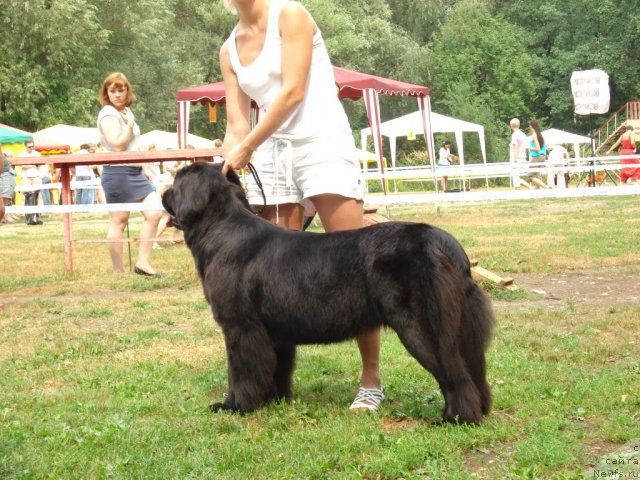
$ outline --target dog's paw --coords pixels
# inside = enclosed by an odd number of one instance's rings
[[[208,408],[211,412],[230,411],[234,411],[234,409],[230,406],[223,402],[217,402],[212,404],[211,403],[208,407]]]

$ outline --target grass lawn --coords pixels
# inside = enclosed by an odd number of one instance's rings
[[[247,416],[208,412],[206,405],[221,398],[226,388],[226,363],[223,339],[204,300],[189,252],[183,245],[168,245],[154,252],[154,265],[166,274],[161,280],[112,274],[105,243],[75,244],[73,273],[64,272],[61,216],[48,216],[44,226],[6,225],[0,227],[0,302],[6,305],[0,316],[0,479],[103,479],[268,479],[567,479],[611,477],[615,470],[640,479],[640,371],[639,302],[571,302],[549,306],[527,291],[508,292],[485,285],[496,304],[497,327],[488,355],[488,374],[494,397],[493,410],[482,426],[438,425],[443,402],[435,380],[408,355],[392,331],[382,333],[382,372],[388,396],[378,414],[352,414],[347,409],[357,389],[360,361],[355,343],[300,347],[292,403],[275,404]],[[640,276],[640,202],[637,196],[391,208],[393,219],[433,223],[453,233],[480,264],[500,274],[552,276],[571,271],[621,272]],[[108,223],[103,215],[74,215],[75,238],[102,239]],[[132,237],[139,232],[140,215],[132,216]]]

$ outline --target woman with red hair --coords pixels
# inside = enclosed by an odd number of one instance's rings
[[[97,122],[100,138],[100,143],[106,151],[137,151],[140,129],[130,108],[135,99],[132,87],[126,76],[118,71],[106,76],[99,93],[99,98],[102,108],[98,116]],[[101,175],[101,181],[107,203],[130,203],[161,204],[160,199],[150,181],[152,174],[145,164],[105,165]],[[153,240],[156,236],[159,221],[162,215],[162,211],[143,211],[144,221],[141,228],[139,252],[134,271],[137,274],[154,277],[160,276],[150,264]],[[109,212],[110,221],[108,230],[109,250],[114,272],[125,272],[123,260],[123,242],[124,230],[129,220],[130,212]]]

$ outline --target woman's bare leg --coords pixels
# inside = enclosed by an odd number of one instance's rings
[[[156,237],[158,229],[158,225],[163,213],[162,211],[143,211],[144,220],[140,232],[140,242],[137,262],[135,266],[151,274],[157,273],[150,263],[153,241],[152,239]],[[159,204],[160,200],[157,192],[152,192],[143,200],[142,204]]]
[[[327,232],[355,229],[363,227],[363,202],[333,194],[323,194],[312,198],[324,227]],[[380,346],[380,329],[378,328],[357,338],[358,346],[362,360],[361,386],[365,388],[381,388],[381,380],[379,368]]]
[[[276,207],[275,205],[267,205],[259,215],[268,220],[275,225],[293,230],[302,230],[304,210],[302,205],[295,203],[291,203],[287,204],[281,204]],[[264,207],[260,206],[253,206],[259,210]]]
[[[129,212],[109,212],[109,224],[107,236],[109,251],[112,263],[113,270],[120,273],[125,272],[125,269],[123,259],[123,234],[129,218]]]

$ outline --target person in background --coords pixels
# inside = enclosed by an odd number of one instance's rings
[[[549,145],[548,148],[549,153],[548,160],[549,173],[547,176],[547,185],[551,188],[566,188],[567,186],[566,178],[567,170],[566,168],[569,164],[569,159],[570,159],[568,151],[565,145],[560,144],[558,145]]]
[[[3,198],[4,195],[0,195],[0,223],[5,223],[3,222],[5,215],[5,207],[4,203]],[[3,164],[4,166],[4,161],[6,157],[2,151],[2,142],[0,142],[0,156],[1,156],[3,160]],[[0,183],[0,187],[1,189],[1,185]],[[7,162],[8,164],[8,159]]]
[[[225,9],[238,14],[239,21],[220,51],[220,64],[227,97],[226,109],[227,123],[223,149],[224,162],[223,171],[241,169],[251,162],[256,169],[264,187],[266,206],[260,214],[279,227],[301,230],[305,201],[312,200],[327,233],[363,227],[363,200],[364,190],[359,163],[359,157],[345,111],[338,98],[332,66],[320,30],[312,17],[301,3],[281,0],[224,0]],[[376,329],[357,338],[362,361],[360,387],[350,409],[376,411],[384,397],[379,371],[380,329]],[[251,176],[247,176],[249,204],[263,206],[261,191]],[[260,120],[254,129],[249,126],[251,99],[256,101],[261,111]]]
[[[159,182],[157,187],[160,197],[170,188],[177,172],[187,164],[187,160],[178,160],[176,161],[168,161],[163,163],[163,168],[164,172],[156,178]],[[169,243],[174,244],[183,242],[182,232],[171,225],[171,216],[166,212],[164,212],[160,220],[157,235],[158,239],[167,229],[172,228],[172,234]],[[153,242],[153,249],[163,249],[158,242]],[[194,149],[193,145],[187,144],[185,149]]]
[[[611,154],[616,148],[621,147],[617,155],[634,155],[637,149],[634,129],[631,125],[627,125],[623,128],[623,132],[615,143],[607,152],[607,154]],[[622,168],[620,174],[620,178],[621,184],[636,182],[640,181],[640,168]],[[621,164],[640,164],[640,159],[636,158],[624,158],[619,160]]]
[[[1,156],[2,158],[2,167],[0,170],[0,198],[3,202],[3,205],[11,206],[13,202],[14,192],[16,184],[16,175],[9,162],[9,156],[12,153],[8,150],[7,153],[2,152]],[[3,223],[13,223],[16,221],[9,213],[4,218],[0,220]],[[0,142],[0,152],[2,151]]]
[[[52,183],[52,173],[49,164],[44,164],[39,166],[38,170],[40,175],[41,182],[44,186]],[[52,205],[51,194],[51,188],[43,188],[41,191],[43,205]]]
[[[527,161],[527,152],[526,148],[527,142],[527,136],[520,128],[520,122],[518,118],[513,118],[510,122],[510,127],[512,131],[510,146],[510,162],[514,172],[512,176],[513,188],[519,188],[522,183],[518,170],[522,170]]]
[[[3,198],[1,194],[0,196],[0,225],[2,224],[4,219],[5,213],[5,208]],[[4,156],[2,152],[2,144],[0,141],[0,156],[4,157]],[[1,312],[4,308],[4,304],[0,303],[0,310]]]
[[[137,151],[140,131],[130,107],[136,99],[130,82],[123,73],[113,72],[105,78],[99,92],[99,99],[102,106],[97,121],[101,144],[106,151]],[[153,188],[150,180],[152,175],[140,164],[105,165],[102,171],[101,180],[107,203],[139,203],[160,205],[160,198]],[[162,211],[143,211],[144,220],[140,233],[139,251],[134,271],[136,274],[152,277],[161,276],[151,265],[152,242],[156,235],[159,221],[162,215]],[[130,216],[130,212],[110,212],[108,233],[109,247],[113,270],[117,272],[124,272],[123,253],[123,243],[124,231]]]
[[[452,154],[450,150],[451,144],[450,140],[445,140],[442,145],[439,151],[439,155],[438,166],[443,167],[451,166],[452,164],[457,163],[457,156]],[[447,192],[447,183],[448,177],[444,175],[441,178],[441,183],[443,192]]]
[[[21,170],[22,184],[26,186],[42,185],[42,180],[38,165],[24,165]],[[40,194],[41,190],[24,191],[24,205],[28,206],[43,205],[44,203]],[[19,153],[18,157],[34,157],[42,155],[35,149],[33,140],[27,140],[24,142],[25,150]],[[32,213],[25,216],[27,225],[42,225],[41,213]]]
[[[529,125],[531,133],[529,145],[526,147],[529,151],[530,163],[530,168],[539,168],[545,165],[547,154],[547,146],[542,135],[538,122],[535,120],[530,120]],[[545,189],[549,188],[541,178],[541,174],[538,172],[532,172],[526,176],[526,181],[521,182],[529,189],[537,188],[538,189]]]
[[[97,204],[106,204],[106,200],[105,196],[104,191],[101,185],[101,180],[96,189],[95,196]],[[102,165],[94,165],[94,173],[96,177],[100,180],[102,175],[103,167]],[[92,151],[89,151],[89,153],[103,153],[105,151],[100,142],[99,142],[92,147],[94,147]]]
[[[213,141],[213,147],[216,148],[223,148],[223,142],[221,139],[217,138]],[[214,163],[219,163],[224,161],[223,157],[219,155],[215,155],[213,158]]]
[[[76,165],[74,169],[75,173],[73,180],[78,182],[83,181],[89,181],[93,182],[95,179],[95,174],[92,167],[89,165]],[[88,204],[90,205],[94,203],[94,190],[91,186],[90,188],[80,188],[76,190],[75,204]],[[91,152],[95,152],[95,146],[88,144],[82,144],[79,151],[75,154],[88,154]]]

